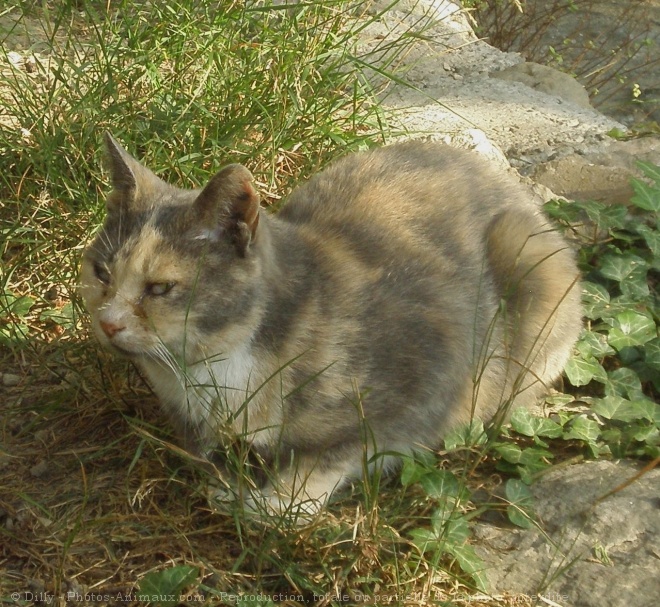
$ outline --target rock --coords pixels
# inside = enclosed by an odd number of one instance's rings
[[[20,376],[10,373],[0,373],[0,376],[2,381],[2,385],[8,387],[13,387],[19,385],[21,380]]]
[[[572,153],[578,146],[600,142],[612,128],[625,132],[624,126],[600,114],[587,104],[576,105],[552,94],[505,79],[487,77],[494,72],[500,73],[521,61],[518,55],[497,50],[476,37],[463,10],[448,0],[417,0],[400,3],[381,20],[365,28],[360,50],[366,62],[372,62],[387,74],[393,70],[386,49],[395,48],[399,39],[413,40],[396,69],[396,79],[386,79],[379,71],[367,72],[367,76],[377,88],[381,88],[380,102],[393,130],[402,136],[446,136],[453,137],[474,129],[482,131],[491,142],[509,157],[524,158],[523,165],[547,160],[550,153],[558,148],[567,147]],[[580,87],[570,76],[563,75],[573,85]],[[378,6],[390,4],[385,0],[374,4]],[[420,36],[409,35],[419,29]]]
[[[652,602],[649,597],[660,597],[660,493],[660,470],[651,470],[629,486],[603,499],[598,499],[637,474],[639,466],[631,462],[595,461],[553,471],[532,487],[540,527],[526,530],[497,527],[490,524],[478,523],[475,527],[476,551],[487,565],[486,573],[492,585],[492,592],[508,592],[537,595],[566,607],[648,607]]]
[[[506,157],[502,151],[490,141],[484,132],[478,129],[468,129],[453,135],[446,135],[441,139],[446,143],[455,147],[473,150],[489,158],[505,170],[509,170],[510,166]]]
[[[632,171],[621,168],[593,164],[576,153],[566,157],[544,163],[536,167],[533,177],[535,181],[547,187],[558,195],[573,200],[594,200],[618,203],[628,203],[632,194],[632,189],[629,182],[632,175]]]
[[[475,149],[497,162],[504,171],[510,164],[536,183],[530,190],[537,199],[547,200],[556,196],[628,202],[631,192],[628,180],[636,172],[635,159],[659,162],[658,138],[626,142],[616,141],[607,135],[613,128],[625,132],[625,127],[592,109],[585,90],[569,76],[541,66],[520,63],[519,55],[501,52],[478,40],[461,10],[448,0],[405,0],[379,22],[365,29],[364,50],[382,61],[383,72],[391,69],[385,53],[378,53],[407,29],[423,26],[423,36],[409,49],[393,80],[387,81],[377,70],[372,73],[374,86],[382,87],[381,102],[395,134],[392,138],[413,136],[441,140],[455,146]],[[651,471],[630,486],[602,500],[597,500],[637,472],[636,464],[600,461],[554,470],[533,487],[540,527],[524,530],[482,521],[474,526],[475,548],[485,562],[493,593],[527,594],[532,602],[540,604],[567,607],[649,607],[660,597],[660,515],[659,504],[660,470]]]
[[[42,460],[30,468],[30,473],[33,477],[37,478],[41,478],[47,475],[49,471],[50,467],[49,463],[45,460]]]
[[[490,78],[496,78],[512,82],[519,82],[531,88],[573,103],[584,108],[592,108],[589,97],[585,88],[576,80],[568,74],[547,66],[532,62],[523,62],[490,74]]]
[[[640,159],[660,166],[660,138],[647,137],[628,141],[616,141],[604,142],[596,147],[587,148],[560,158],[539,164],[532,169],[530,176],[533,180],[545,186],[558,195],[574,200],[596,200],[608,203],[628,203],[633,192],[630,180],[634,177],[641,178],[642,174],[635,163]]]
[[[502,52],[477,39],[465,14],[455,3],[448,0],[402,0],[380,20],[366,27],[363,35],[362,52],[386,72],[391,70],[386,48],[404,34],[419,29],[424,33],[407,51],[396,72],[397,80],[385,78],[375,70],[370,76],[376,86],[382,86],[381,101],[393,130],[392,139],[413,137],[440,140],[459,147],[470,147],[490,157],[503,167],[509,164],[535,182],[534,198],[546,200],[557,197],[627,203],[632,195],[631,177],[641,175],[634,162],[637,158],[660,164],[659,141],[658,137],[618,142],[607,135],[614,129],[625,133],[625,127],[592,109],[585,88],[569,75],[536,63],[522,62],[517,54]],[[387,7],[387,0],[373,3],[378,11]]]
[[[23,56],[19,53],[15,51],[9,51],[6,55],[7,60],[13,67],[19,68],[23,65],[25,61]]]

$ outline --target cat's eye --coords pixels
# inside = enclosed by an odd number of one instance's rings
[[[97,279],[104,284],[107,285],[111,282],[111,276],[109,271],[107,267],[103,264],[98,262],[94,264],[94,272]]]
[[[154,296],[161,296],[165,295],[170,292],[173,287],[174,287],[175,283],[171,282],[160,282],[158,283],[149,283],[146,287],[146,291],[149,295]]]

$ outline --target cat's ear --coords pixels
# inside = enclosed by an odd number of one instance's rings
[[[240,164],[233,164],[226,167],[212,177],[194,202],[193,211],[197,220],[201,222],[204,227],[205,233],[210,239],[217,239],[222,234],[230,235],[240,254],[245,255],[250,243],[255,240],[259,221],[259,206],[260,198],[253,186],[253,177],[249,170]]]
[[[107,198],[106,204],[109,212],[122,208],[128,210],[135,208],[143,201],[148,201],[156,188],[164,184],[156,175],[134,158],[111,136],[109,132],[104,132],[107,167],[109,171],[113,189]]]

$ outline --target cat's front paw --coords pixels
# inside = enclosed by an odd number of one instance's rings
[[[323,501],[309,499],[297,500],[288,495],[280,494],[269,488],[261,489],[254,487],[240,489],[236,486],[226,483],[221,484],[215,484],[207,488],[207,498],[212,509],[218,512],[228,512],[228,509],[238,504],[242,505],[243,512],[250,517],[266,522],[270,520],[285,520],[296,525],[306,525],[314,519],[323,507]]]
[[[244,507],[247,512],[262,519],[275,519],[280,520],[285,519],[293,524],[301,526],[308,524],[317,517],[325,504],[325,500],[317,500],[307,497],[301,499],[277,492],[271,488],[252,492],[243,502]]]
[[[238,497],[236,490],[229,485],[225,486],[209,486],[207,490],[207,497],[210,503],[215,505],[224,504],[229,504],[237,501]]]

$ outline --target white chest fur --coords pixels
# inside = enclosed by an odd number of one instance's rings
[[[248,343],[236,349],[229,355],[219,355],[183,368],[148,360],[141,361],[140,366],[147,376],[149,382],[163,404],[179,418],[195,426],[207,426],[214,429],[227,428],[244,437],[247,432],[250,439],[260,442],[267,437],[261,435],[268,427],[258,420],[263,417],[262,404],[263,375]],[[273,430],[272,425],[266,433],[270,435]]]

